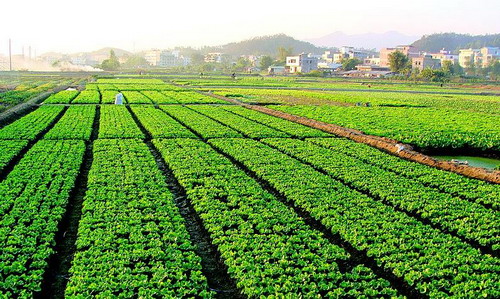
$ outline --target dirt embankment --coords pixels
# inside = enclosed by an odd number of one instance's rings
[[[245,104],[237,100],[211,94],[211,96],[243,106],[249,109],[255,110],[270,115],[282,118],[327,132],[359,142],[364,143],[405,159],[427,165],[433,167],[453,172],[470,177],[494,183],[500,183],[500,171],[491,171],[481,168],[464,165],[459,165],[446,161],[440,161],[416,151],[412,150],[411,146],[403,144],[395,140],[383,137],[368,135],[360,131],[339,126],[275,110],[262,106]]]

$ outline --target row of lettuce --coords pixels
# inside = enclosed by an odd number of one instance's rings
[[[100,79],[97,83],[91,83],[86,85],[86,89],[80,92],[76,90],[67,90],[54,94],[44,101],[48,104],[114,104],[117,93],[122,93],[125,103],[132,104],[209,104],[217,103],[221,104],[225,103],[224,101],[193,91],[162,82],[161,80],[139,84],[135,83],[114,83],[116,84],[107,83],[106,79]],[[117,80],[120,81],[130,82],[132,80]],[[103,80],[104,83],[99,83]]]

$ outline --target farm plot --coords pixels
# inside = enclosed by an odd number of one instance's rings
[[[42,106],[33,112],[0,129],[0,139],[20,139],[33,140],[60,116],[65,108],[61,106]]]
[[[0,246],[2,250],[0,254],[0,295],[7,297],[33,297],[34,293],[40,291],[44,273],[48,266],[48,258],[54,253],[55,235],[58,229],[58,225],[65,211],[70,192],[74,185],[82,160],[85,147],[83,141],[60,141],[42,140],[37,143],[23,158],[0,184],[0,212],[2,216],[0,224]]]
[[[205,277],[201,273],[200,258],[195,255],[182,219],[177,211],[164,179],[146,145],[141,140],[97,140],[94,145],[94,161],[89,174],[88,189],[84,201],[77,242],[77,250],[70,273],[72,275],[65,293],[69,297],[114,296],[137,297],[212,297],[212,293],[208,288]]]
[[[99,128],[99,138],[144,138],[144,135],[134,121],[130,113],[125,106],[101,106],[101,114]]]
[[[0,129],[0,247],[0,298],[62,297],[197,298],[494,298],[500,297],[500,265],[499,186],[401,159],[365,145],[237,105],[229,104],[202,94],[155,79],[139,79],[133,75],[130,79],[98,79],[68,105],[44,105]],[[468,124],[471,138],[447,142],[452,145],[471,144],[484,136],[483,146],[491,150],[495,140],[494,113],[486,113],[482,121],[461,111],[441,114],[443,118],[456,117],[451,129]],[[360,107],[272,106],[276,109],[306,111],[313,117],[338,118],[353,123],[362,119],[342,110]],[[277,85],[309,84],[286,78],[264,80]],[[442,111],[436,107],[423,108],[422,116],[438,118]],[[436,127],[419,127],[421,135],[441,129],[446,120],[436,120]],[[129,101],[123,105],[111,105],[117,92],[123,92]],[[388,117],[385,122],[398,126],[418,124]],[[247,84],[262,85],[256,78],[241,81]],[[390,107],[364,107],[369,111]],[[491,134],[473,136],[477,130]]]
[[[384,268],[390,271],[423,294],[433,297],[452,296],[468,297],[487,296],[496,296],[500,291],[498,287],[500,280],[498,269],[500,261],[488,254],[484,254],[472,246],[465,243],[460,239],[431,227],[404,213],[396,210],[373,198],[356,191],[324,174],[274,149],[253,140],[234,139],[213,139],[209,142],[242,163],[297,205],[307,211],[316,219],[355,248],[359,250],[366,250],[368,255]],[[458,280],[449,280],[449,274],[465,278]]]

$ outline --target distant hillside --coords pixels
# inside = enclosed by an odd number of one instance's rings
[[[351,46],[358,48],[371,49],[379,49],[387,47],[393,47],[400,45],[410,44],[419,38],[418,36],[410,36],[394,31],[390,31],[383,33],[369,33],[348,35],[340,31],[337,31],[319,38],[305,39],[315,45],[332,47]]]
[[[273,56],[277,55],[277,50],[279,47],[292,48],[294,54],[298,54],[303,52],[308,53],[315,53],[320,54],[327,48],[317,47],[310,43],[298,40],[284,34],[278,34],[276,35],[257,37],[239,42],[235,42],[216,47],[209,47],[204,49],[204,51],[219,51],[226,54],[233,55],[269,55]]]
[[[444,48],[447,50],[458,52],[459,49],[468,48],[480,48],[486,46],[500,47],[500,34],[480,35],[472,36],[474,35],[451,33],[441,33],[437,34],[425,35],[420,39],[411,44],[421,51],[436,52]]]
[[[119,57],[124,56],[130,56],[132,53],[128,51],[122,49],[110,47],[106,47],[89,53],[89,54],[96,55],[106,55],[110,53],[110,50],[114,50],[115,54]]]

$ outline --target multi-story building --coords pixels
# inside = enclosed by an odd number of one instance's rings
[[[380,66],[387,67],[389,66],[389,55],[394,52],[398,51],[404,54],[409,58],[412,59],[412,58],[420,56],[420,55],[416,48],[410,45],[401,45],[394,48],[384,48],[380,50]]]
[[[204,60],[205,62],[210,63],[221,63],[223,59],[223,53],[215,52],[213,53],[209,53],[205,55]]]
[[[463,67],[468,67],[472,64],[476,64],[476,63],[480,58],[480,53],[481,55],[480,49],[474,49],[471,48],[467,49],[463,49],[459,50],[459,65]]]
[[[438,53],[429,53],[429,55],[431,55],[433,59],[439,59],[442,65],[444,61],[450,61],[454,64],[459,62],[458,61],[459,55],[455,54],[454,54],[450,51],[445,51],[447,50],[443,49]]]
[[[500,59],[500,48],[498,47],[484,47],[480,49],[482,63],[482,67],[486,67],[490,65],[493,62]]]
[[[147,51],[144,56],[145,60],[152,66],[158,66],[160,62],[161,54],[162,51],[158,49],[154,49]]]
[[[290,56],[286,57],[286,69],[288,73],[307,73],[318,69],[318,63],[319,59],[310,54],[303,53],[297,56]]]
[[[412,69],[416,69],[421,70],[428,68],[435,69],[439,69],[441,66],[441,62],[439,59],[435,59],[430,55],[422,55],[420,56],[411,58],[412,65]]]

